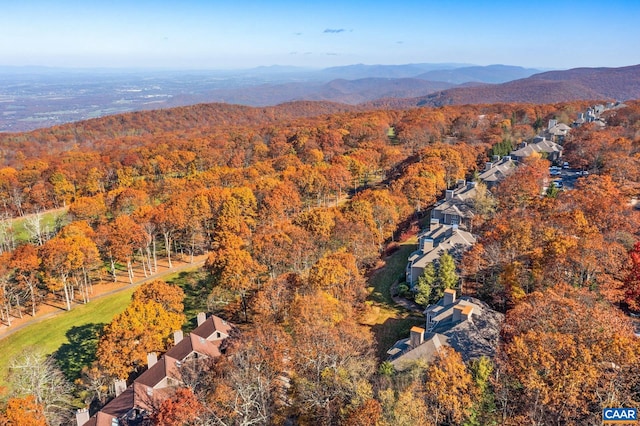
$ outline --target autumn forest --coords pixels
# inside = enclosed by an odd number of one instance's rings
[[[196,320],[184,308],[197,291],[198,307],[235,325],[216,358],[197,358],[183,367],[183,381],[146,419],[154,425],[447,425],[600,424],[603,407],[640,407],[640,339],[635,335],[640,311],[640,211],[632,203],[640,194],[640,100],[603,112],[604,128],[588,123],[572,129],[563,142],[563,160],[585,173],[571,190],[550,190],[549,158],[532,154],[478,203],[471,228],[478,241],[457,262],[461,293],[481,300],[505,316],[496,357],[465,361],[454,349],[444,348],[432,363],[417,362],[407,370],[395,371],[385,359],[386,332],[399,339],[408,336],[407,317],[415,326],[424,322],[420,312],[411,314],[388,302],[390,295],[375,298],[377,280],[397,262],[404,262],[387,284],[404,280],[405,247],[414,243],[417,232],[429,224],[430,208],[461,180],[474,181],[493,155],[506,155],[522,141],[532,139],[552,118],[568,125],[595,100],[553,104],[505,104],[373,109],[322,102],[297,102],[262,108],[209,104],[112,116],[28,132],[0,135],[0,321],[8,330],[18,317],[37,317],[48,304],[68,312],[91,303],[95,291],[123,276],[131,283],[158,272],[158,263],[205,261],[195,290],[155,279],[136,287],[129,304],[93,335],[97,342],[90,359],[71,378],[52,357],[25,352],[11,362],[0,396],[0,425],[74,425],[74,411],[88,406],[92,416],[114,397],[114,379],[130,383],[147,369],[147,353],[163,354],[174,345],[174,330],[192,331]],[[369,320],[383,309],[391,311],[384,327]],[[17,219],[26,221],[23,233],[15,229]],[[56,211],[56,220],[48,223],[45,216]]]

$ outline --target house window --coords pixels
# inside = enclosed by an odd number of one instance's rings
[[[147,387],[147,394],[149,397],[153,396],[153,388],[149,387]]]
[[[459,216],[457,215],[451,215],[451,225],[458,225],[459,223]]]
[[[119,420],[117,418],[113,418],[111,421],[111,425],[114,426],[119,426]]]

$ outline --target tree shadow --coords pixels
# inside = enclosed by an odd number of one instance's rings
[[[194,329],[197,325],[197,313],[208,311],[207,304],[207,299],[210,294],[213,287],[213,283],[209,275],[205,272],[200,270],[196,271],[182,271],[174,278],[167,282],[177,285],[182,288],[185,294],[184,301],[184,313],[188,321],[185,325],[186,332]]]
[[[371,327],[372,332],[376,340],[376,356],[382,362],[388,358],[386,351],[390,349],[394,344],[398,340],[409,337],[409,332],[412,326],[420,326],[424,327],[424,318],[417,315],[408,315],[402,318],[389,318],[381,324],[376,324]]]
[[[73,381],[81,376],[82,368],[89,365],[96,360],[96,354],[99,337],[105,325],[104,323],[91,323],[80,326],[75,326],[66,332],[66,336],[69,342],[61,345],[53,355],[58,365],[68,380]]]

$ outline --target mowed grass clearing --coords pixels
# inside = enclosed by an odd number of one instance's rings
[[[75,306],[71,311],[62,313],[34,324],[30,325],[0,341],[0,346],[2,353],[0,360],[0,385],[5,382],[9,364],[13,358],[27,348],[33,348],[48,354],[55,352],[62,345],[70,342],[67,338],[67,332],[72,328],[94,323],[109,323],[114,315],[124,311],[129,302],[134,289],[130,288],[121,292],[92,301],[85,305]]]
[[[27,215],[27,217],[21,217],[11,220],[11,223],[16,241],[21,242],[26,242],[30,240],[31,232],[27,229],[28,221],[35,215]],[[56,221],[67,213],[68,208],[61,208],[59,209],[51,210],[40,214],[41,220],[40,225],[41,229],[50,231],[56,228]]]
[[[90,301],[87,305],[76,305],[70,312],[62,312],[55,316],[27,326],[0,341],[0,350],[2,354],[0,358],[0,386],[5,385],[10,361],[23,350],[30,348],[40,350],[46,354],[52,354],[63,346],[69,344],[68,332],[72,329],[77,329],[83,326],[105,324],[110,322],[115,315],[123,312],[130,302],[132,294],[136,286]],[[176,283],[185,277],[185,271],[168,274],[158,279]]]
[[[377,348],[376,352],[379,360],[385,360],[387,351],[397,340],[408,337],[410,328],[415,325],[423,325],[424,320],[420,314],[410,312],[395,303],[391,296],[391,285],[404,273],[409,255],[417,249],[417,240],[415,237],[400,244],[400,249],[384,259],[385,265],[373,273],[368,280],[369,297],[367,301],[368,309],[363,319],[363,324],[370,326],[377,342]]]

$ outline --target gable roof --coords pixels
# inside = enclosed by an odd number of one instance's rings
[[[424,268],[428,264],[436,260],[445,252],[455,253],[471,247],[476,242],[476,238],[470,233],[461,229],[454,225],[446,225],[440,224],[438,227],[420,235],[420,240],[424,239],[433,240],[433,248],[416,252],[410,256],[409,261],[412,268]]]
[[[112,426],[112,420],[126,417],[131,420],[140,418],[173,393],[173,385],[181,382],[180,365],[194,353],[200,356],[214,358],[221,355],[221,345],[235,326],[214,315],[206,319],[195,329],[170,349],[154,364],[134,380],[133,384],[106,405],[86,422],[84,426]]]
[[[410,338],[399,340],[388,352],[390,362],[400,371],[419,359],[429,362],[433,359],[442,345],[449,346],[461,354],[462,358],[466,361],[484,356],[493,357],[499,343],[501,326],[504,319],[503,314],[493,310],[485,303],[472,297],[465,296],[455,299],[455,290],[450,290],[454,297],[443,297],[436,304],[428,306],[425,310],[427,317],[431,322],[426,322],[427,330],[424,334],[424,343],[412,348]],[[453,303],[445,303],[445,300],[453,300]],[[456,309],[460,315],[458,319],[455,313]]]
[[[433,361],[443,345],[443,340],[446,341],[446,338],[436,333],[426,333],[424,342],[415,348],[410,348],[410,338],[399,340],[387,353],[389,354],[393,353],[397,356],[391,356],[390,361],[396,370],[402,371],[416,361],[421,360],[428,362]]]
[[[498,182],[510,175],[515,171],[517,166],[517,162],[510,157],[512,156],[505,156],[498,162],[491,163],[490,167],[481,172],[478,176],[480,180],[487,183],[491,183]]]

